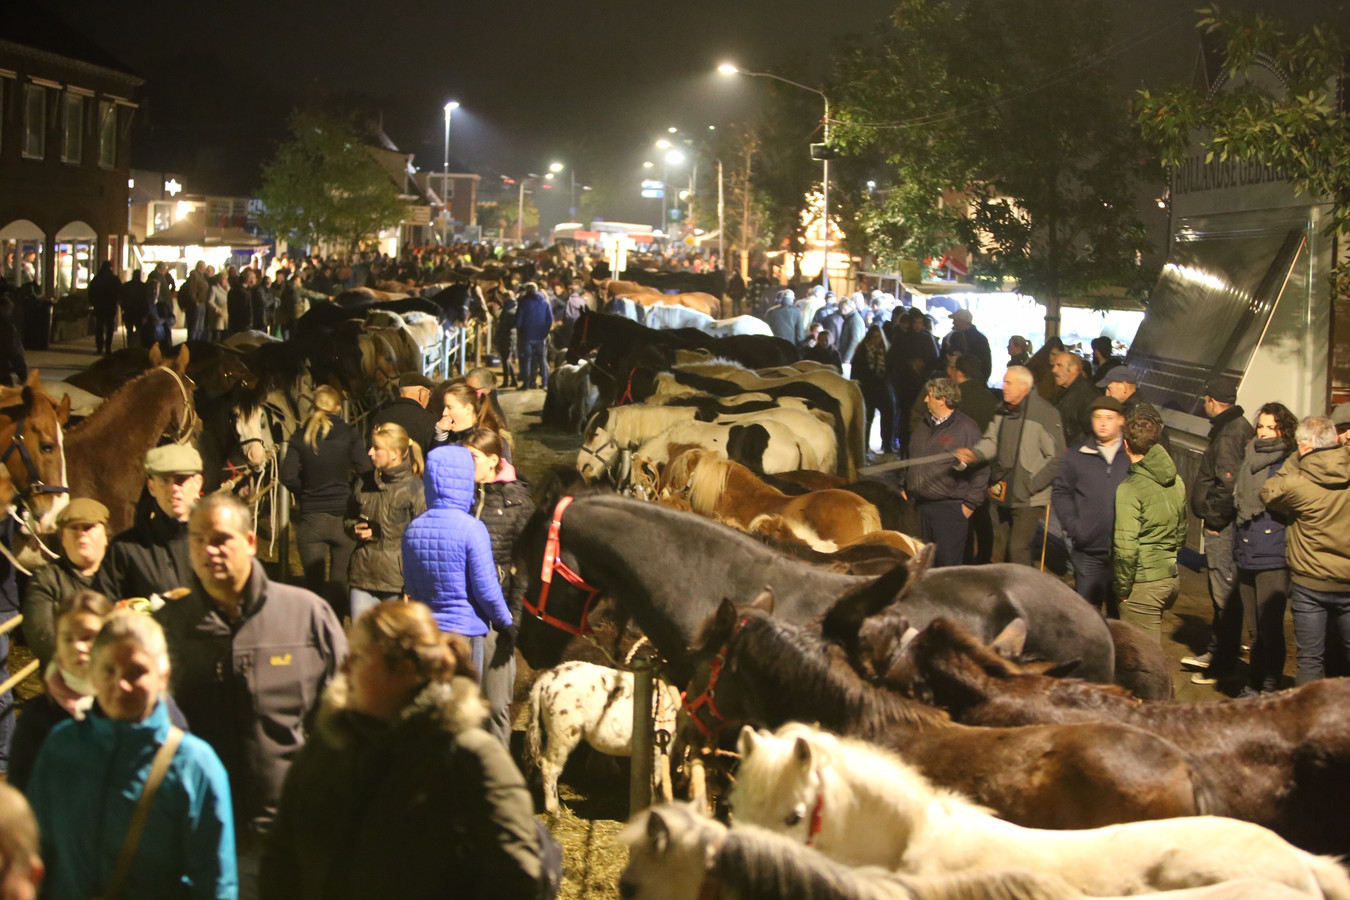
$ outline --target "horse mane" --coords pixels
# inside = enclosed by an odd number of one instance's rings
[[[132,420],[130,407],[134,398],[138,407],[147,406],[144,397],[135,397],[136,392],[133,388],[155,374],[162,366],[149,369],[131,380],[110,395],[88,416],[81,422],[69,429],[67,433],[71,435],[82,435],[101,427],[110,419],[115,420],[114,424],[123,424]],[[152,424],[155,435],[162,434],[172,415],[172,409],[163,407]],[[165,381],[165,391],[173,388],[172,381]]]
[[[718,502],[727,489],[728,480],[735,462],[718,458],[713,453],[703,452],[688,476],[687,482],[690,489],[688,498],[693,510],[702,515],[711,515],[715,510]],[[687,462],[691,454],[686,453],[681,456]]]
[[[727,832],[710,870],[732,896],[748,900],[898,900],[910,900],[915,896],[896,876],[879,868],[850,868],[804,848],[792,840],[757,826],[740,825]]]
[[[608,421],[608,429],[620,446],[634,446],[665,430],[669,427],[690,418],[681,408],[661,406],[649,406],[641,404],[631,404],[611,409]]]

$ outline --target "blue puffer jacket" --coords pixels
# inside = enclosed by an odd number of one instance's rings
[[[551,305],[547,298],[539,291],[532,291],[519,298],[517,309],[516,326],[519,343],[523,345],[529,343],[547,340],[554,318]]]
[[[49,868],[43,896],[57,900],[83,900],[100,894],[106,887],[157,748],[167,737],[171,720],[163,700],[142,723],[112,721],[98,712],[57,726],[43,743],[26,792],[40,825],[42,857]],[[230,788],[224,766],[206,742],[187,733],[174,756],[170,768],[154,800],[125,891],[126,897],[232,900],[238,895]]]
[[[404,533],[402,548],[404,587],[410,598],[428,605],[441,631],[468,636],[485,635],[489,622],[499,630],[514,624],[498,581],[489,535],[483,523],[471,515],[474,498],[473,457],[465,446],[454,445],[437,448],[428,456],[424,482],[427,512],[413,520]]]

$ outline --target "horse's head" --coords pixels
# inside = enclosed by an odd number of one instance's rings
[[[177,443],[194,442],[202,427],[201,419],[197,414],[193,394],[197,386],[187,374],[190,361],[190,352],[187,345],[183,344],[174,358],[166,361],[152,372],[161,372],[171,377],[177,389],[176,394],[171,394],[173,412],[168,421],[163,436]]]
[[[24,386],[0,390],[0,442],[8,438],[1,458],[7,470],[13,493],[18,495],[41,532],[55,531],[56,516],[69,500],[65,458],[63,426],[69,418],[70,400],[68,394],[58,403],[43,389],[38,370],[32,369]]]
[[[624,449],[614,435],[608,428],[608,410],[594,414],[587,426],[583,444],[578,453],[577,469],[587,481],[596,481],[612,470],[618,461]]]
[[[836,738],[807,725],[791,723],[773,733],[744,726],[737,740],[740,762],[730,800],[738,822],[758,825],[810,846],[820,832],[826,799],[825,769],[831,767]]]
[[[711,819],[698,814],[692,805],[666,804],[642,811],[633,817],[617,837],[629,847],[628,862],[619,880],[620,896],[625,900],[680,900],[701,895],[700,888],[717,847],[727,832],[726,827]]]
[[[252,391],[258,384],[257,378],[238,354],[221,349],[206,359],[201,359],[201,353],[188,374],[206,398],[219,398],[237,389]]]
[[[897,603],[918,585],[931,563],[935,552],[934,545],[926,545],[919,553],[877,578],[865,583],[840,597],[828,611],[822,622],[822,633],[825,638],[843,647],[856,668],[863,669],[859,661],[864,651],[860,644],[860,634],[867,620]]]
[[[566,359],[569,364],[575,365],[588,356],[595,346],[592,342],[591,330],[596,314],[588,310],[584,310],[576,322],[568,348]]]
[[[1009,659],[1020,655],[1024,647],[1027,632],[1025,619],[1013,619],[988,646],[956,622],[939,616],[920,632],[904,623],[900,637],[901,626],[889,621],[878,628],[871,640],[878,679],[884,685],[928,704],[944,708],[963,707],[986,698],[990,679],[1006,680],[1021,673],[1020,667]]]
[[[527,573],[528,583],[522,603],[524,610],[520,623],[519,647],[527,663],[537,670],[559,665],[571,637],[590,633],[589,614],[597,592],[583,581],[582,563],[566,546],[560,525],[566,504],[571,502],[571,496],[554,497],[546,495],[522,530],[515,547],[513,561],[518,570]]]
[[[772,615],[774,600],[772,592],[766,588],[748,607],[739,610],[731,600],[724,598],[717,611],[702,625],[698,637],[688,650],[693,671],[685,691],[685,707],[688,717],[687,741],[692,745],[716,742],[725,730],[752,720],[754,711],[760,707],[755,694],[757,688],[753,680],[742,678],[735,663],[747,642],[753,641],[754,635],[773,623],[765,621]]]

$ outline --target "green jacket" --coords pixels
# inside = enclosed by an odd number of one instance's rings
[[[1116,489],[1113,547],[1114,585],[1117,597],[1126,598],[1135,584],[1178,576],[1177,554],[1185,543],[1188,525],[1187,492],[1172,460],[1161,445],[1154,445],[1141,460],[1132,464],[1126,478]]]
[[[1289,513],[1291,517],[1286,534],[1287,557],[1292,581],[1314,590],[1342,593],[1350,588],[1350,452],[1342,445],[1311,452],[1306,455],[1291,454],[1276,475],[1266,480],[1261,490],[1261,498],[1269,508]]]

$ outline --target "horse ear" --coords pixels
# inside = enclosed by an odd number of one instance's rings
[[[734,629],[739,614],[733,602],[729,599],[724,598],[719,605],[717,610],[700,631],[699,639],[689,649],[695,653],[712,647],[718,647],[728,639]]]
[[[831,606],[822,623],[822,636],[847,648],[856,644],[858,632],[863,622],[893,603],[907,591],[910,575],[909,562],[896,565],[889,571],[875,579],[867,581],[844,595]]]
[[[41,384],[39,372],[39,369],[33,367],[29,372],[26,382],[27,386],[35,391],[41,390]]]
[[[179,375],[183,375],[188,367],[190,358],[189,348],[185,342],[180,348],[178,353],[175,359],[173,368]]]
[[[65,425],[68,421],[71,408],[71,397],[67,392],[62,398],[57,408],[56,413],[57,420],[61,425]]]
[[[809,768],[812,762],[813,752],[811,745],[804,737],[800,736],[796,738],[794,746],[794,757],[799,764],[805,768]]]
[[[759,739],[757,733],[753,727],[749,725],[742,726],[737,742],[737,750],[742,761],[749,757],[752,752],[757,748]]]
[[[907,593],[926,573],[935,558],[936,544],[930,543],[924,545],[917,555],[913,556],[906,564],[907,580],[900,595]]]
[[[647,823],[647,838],[652,851],[657,855],[663,855],[670,844],[670,830],[659,810],[654,809],[649,812]]]
[[[152,368],[157,368],[163,364],[163,356],[158,344],[153,344],[150,349],[149,354],[149,358]]]
[[[770,615],[773,613],[775,604],[775,597],[771,588],[766,586],[764,590],[759,594],[751,604],[752,608],[760,610]]]
[[[990,643],[990,649],[999,655],[1007,659],[1016,659],[1024,652],[1027,635],[1027,627],[1025,619],[1015,618]]]
[[[1059,678],[1069,677],[1081,666],[1082,661],[1079,657],[1070,660],[1059,662],[1048,662],[1032,663],[1021,666],[1022,671]]]

